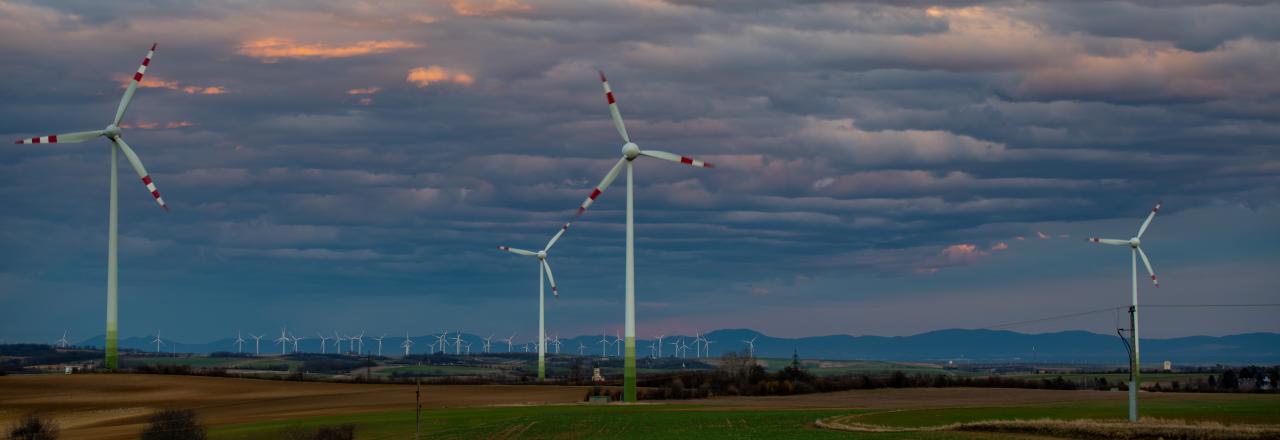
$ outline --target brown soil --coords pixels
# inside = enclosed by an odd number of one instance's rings
[[[122,439],[135,438],[142,428],[148,415],[159,408],[190,408],[198,410],[202,423],[211,426],[336,414],[409,410],[413,408],[415,389],[414,385],[367,385],[180,376],[117,374],[87,375],[0,376],[0,427],[6,427],[24,414],[35,413],[54,418],[62,430],[62,438]],[[424,408],[535,404],[559,404],[581,402],[588,388],[559,386],[423,385]]]
[[[1124,393],[1101,391],[1068,391],[1021,389],[975,388],[906,388],[894,389],[861,390],[788,396],[746,397],[727,397],[690,401],[690,403],[720,406],[758,408],[858,408],[881,409],[911,409],[953,407],[1016,406],[1065,402],[1108,400],[1124,401]],[[1143,393],[1142,400],[1186,399],[1197,400],[1233,399],[1238,397],[1226,394]]]

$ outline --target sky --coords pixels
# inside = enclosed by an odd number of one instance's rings
[[[124,132],[172,210],[165,214],[121,160],[120,327],[124,337],[163,331],[170,339],[200,341],[287,326],[300,332],[430,333],[447,329],[479,334],[537,331],[536,261],[496,250],[499,245],[538,249],[564,223],[621,153],[596,70],[606,71],[633,141],[716,164],[709,170],[643,158],[635,162],[638,329],[640,336],[722,328],[750,328],[782,337],[833,334],[906,335],[946,328],[977,328],[1129,304],[1129,256],[1124,248],[1088,244],[1086,237],[1130,238],[1158,199],[1165,204],[1143,240],[1162,287],[1140,280],[1142,304],[1280,304],[1280,26],[1280,4],[1261,1],[1019,1],[905,2],[637,0],[272,1],[0,1],[0,136],[19,138],[97,129],[109,123],[125,86],[153,41],[159,48],[123,122]],[[81,143],[0,147],[0,340],[52,341],[66,328],[74,341],[103,333],[110,143],[98,139]],[[621,177],[554,247],[550,258],[561,296],[547,301],[548,332],[566,335],[617,331],[623,322],[625,180]],[[1143,336],[1166,337],[1280,331],[1279,308],[1144,309]],[[1011,327],[1015,331],[1114,331],[1118,317],[1106,313]]]

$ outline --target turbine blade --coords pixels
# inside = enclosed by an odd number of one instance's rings
[[[537,254],[536,252],[515,248],[504,246],[498,246],[498,249],[516,254],[528,256],[536,256]]]
[[[593,191],[584,201],[580,206],[574,218],[581,216],[594,202],[610,185],[617,177],[626,161],[625,157],[619,159],[619,160],[601,182],[595,187]]]
[[[159,205],[168,212],[167,204],[163,200],[158,190],[136,154],[121,137],[114,137],[110,139],[124,154],[134,169],[140,177],[143,183]]]
[[[1157,278],[1153,270],[1148,258],[1140,247],[1136,247],[1137,251],[1143,262],[1149,274],[1154,285],[1158,288],[1159,286]]]
[[[1144,233],[1161,207],[1162,203],[1158,201],[1157,203],[1141,226],[1137,234],[1137,237],[1140,238]]]
[[[661,151],[651,150],[643,150],[639,153],[642,155],[664,160],[691,165],[696,167],[711,168],[714,166],[709,163],[683,156]]]
[[[17,140],[15,144],[31,144],[54,143],[79,143],[105,134],[105,131],[99,130],[91,131],[79,132],[57,135],[53,135]]]
[[[626,131],[625,125],[623,121],[615,98],[603,71],[599,71],[600,77],[614,123],[617,130],[624,142],[630,143],[631,141]]]
[[[546,271],[546,275],[552,290],[554,296],[558,298],[558,288],[553,276],[548,262],[544,259],[540,261]]]
[[[135,92],[149,65],[156,48],[156,44],[154,42],[153,45],[144,58],[140,66],[133,77],[132,81],[126,90],[120,102],[112,124],[117,126],[122,119],[132,99]]]
[[[1129,245],[1129,240],[1111,239],[1093,237],[1088,240],[1094,243],[1113,245]]]
[[[560,237],[568,230],[568,226],[572,223],[565,223],[561,228],[547,243],[547,247],[543,247],[543,252],[551,251],[549,250],[552,249],[552,246],[556,246],[556,241],[557,243]]]

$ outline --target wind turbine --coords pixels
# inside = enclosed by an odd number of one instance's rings
[[[649,346],[650,356],[652,358],[656,358],[657,355],[656,344],[655,342],[651,342]]]
[[[553,277],[551,269],[547,260],[548,252],[566,231],[570,227],[570,223],[565,223],[547,243],[542,250],[536,252],[505,246],[498,246],[498,249],[520,255],[536,257],[539,263],[539,272],[538,277],[539,291],[538,304],[539,316],[538,320],[539,330],[538,359],[538,381],[545,380],[545,356],[546,352],[545,333],[545,291],[544,276],[551,286],[554,297],[558,298],[558,289]]]
[[[660,359],[662,356],[662,341],[665,336],[666,335],[659,335],[655,337],[656,341],[657,349],[657,355]]]
[[[156,348],[155,352],[158,353],[160,352],[160,346],[164,344],[160,336],[160,330],[158,329],[152,342],[156,344]]]
[[[507,342],[508,348],[508,353],[512,352],[512,342],[514,338],[517,334],[513,332],[513,334],[509,337],[503,340]]]
[[[461,355],[462,344],[461,344],[463,340],[461,331],[459,330],[455,336],[454,339],[455,351],[455,355]]]
[[[626,130],[615,99],[603,71],[600,71],[600,77],[614,124],[623,141],[622,156],[600,183],[595,188],[580,206],[575,216],[581,216],[595,200],[615,179],[625,163],[627,172],[625,280],[625,338],[626,352],[624,366],[624,401],[635,403],[637,399],[636,382],[635,335],[634,228],[634,191],[632,162],[639,157],[643,156],[691,165],[696,167],[711,168],[712,164],[667,152],[652,150],[641,150],[639,146],[631,140]]]
[[[286,345],[290,340],[286,334],[286,329],[282,327],[280,337],[279,337],[273,341],[281,345],[281,354],[286,356]]]
[[[710,347],[714,342],[713,340],[709,340],[704,337],[703,342],[704,340],[705,357],[709,358],[711,357],[710,352]]]
[[[353,336],[349,337],[350,344],[353,351],[355,351],[357,356],[363,355],[363,342],[364,330],[360,334]],[[356,343],[358,343],[358,350],[356,347]]]
[[[410,338],[407,332],[405,338],[401,345],[404,350],[405,356],[409,356],[412,347],[414,343]]]
[[[561,341],[558,339],[558,335],[557,335],[550,337],[550,344],[554,346],[555,352],[555,354],[560,354],[561,345]]]
[[[383,339],[384,339],[386,335],[384,333],[382,336],[374,338],[370,337],[378,342],[378,354],[377,354],[380,358],[382,355],[382,347]]]
[[[673,346],[673,350],[674,348],[675,352],[674,356],[679,357],[680,355],[680,346],[681,342],[679,341],[674,341],[671,343]]]
[[[322,354],[326,354],[326,343],[329,338],[328,338],[321,333],[317,331],[317,335],[320,340],[320,344],[321,352]]]
[[[748,345],[749,353],[749,357],[754,358],[754,344],[758,337],[758,334],[749,340],[741,340]]]
[[[693,341],[695,349],[695,358],[702,358],[702,351],[703,351],[701,346],[703,342],[703,338],[699,330],[695,329],[695,337]]]
[[[585,353],[586,347],[584,343],[580,341],[579,352],[580,357],[585,355]]]
[[[137,155],[128,145],[121,136],[122,132],[119,125],[149,65],[156,48],[153,44],[132,79],[121,100],[111,123],[101,130],[97,130],[16,140],[16,144],[77,143],[104,136],[113,144],[111,151],[111,173],[108,238],[107,298],[105,368],[112,370],[118,369],[118,282],[118,165],[117,152],[123,153],[157,203],[168,212],[167,206]]]
[[[1095,237],[1088,239],[1095,243],[1114,245],[1125,245],[1131,248],[1131,269],[1132,303],[1130,309],[1132,346],[1131,371],[1131,380],[1129,386],[1129,420],[1135,423],[1138,419],[1137,396],[1137,390],[1140,386],[1139,330],[1138,321],[1138,270],[1137,261],[1140,256],[1154,284],[1158,289],[1159,284],[1148,258],[1141,248],[1141,238],[1161,207],[1161,201],[1156,204],[1138,230],[1137,235],[1127,240],[1099,238]]]
[[[494,335],[492,334],[488,337],[483,339],[483,352],[487,354],[488,353],[490,353],[491,345],[491,339],[492,339]]]
[[[610,344],[606,334],[602,332],[602,338],[599,342],[601,343],[602,347],[602,357],[608,359],[607,348]]]
[[[334,332],[335,350],[336,354],[343,354],[341,347],[342,342],[345,338],[338,332],[336,331]]]
[[[448,333],[442,330],[442,332],[438,337],[437,335],[438,342],[437,346],[442,354],[446,354],[446,350],[447,338]]]
[[[295,336],[290,335],[292,336],[293,348],[294,348],[293,352],[298,354],[299,350],[299,345],[300,341],[305,339],[305,337]]]
[[[255,339],[255,355],[259,355],[260,353],[260,341],[265,335],[266,334],[260,335],[256,335],[250,334],[251,338]]]
[[[242,337],[241,333],[238,329],[237,333],[237,337],[234,343],[237,347],[237,353],[241,353],[243,345],[246,342]]]
[[[64,329],[64,333],[61,338],[55,341],[55,347],[66,348],[69,344],[68,340],[66,339],[68,331]]]
[[[622,356],[622,351],[621,353],[623,340],[617,333],[615,330],[615,338],[612,343],[615,347],[615,351],[617,356]]]
[[[529,353],[529,343],[525,343],[523,346],[523,352],[527,353],[528,351]]]

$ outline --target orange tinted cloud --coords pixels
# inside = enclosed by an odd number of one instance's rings
[[[530,11],[534,8],[520,0],[453,0],[450,4],[455,14],[462,16],[474,16],[481,17],[502,16],[517,12],[523,12]]]
[[[346,92],[349,95],[369,95],[378,93],[382,89],[379,87],[369,87],[367,88],[359,88],[351,89]]]
[[[147,121],[138,121],[134,123],[124,123],[120,124],[120,128],[131,129],[139,129],[148,130],[160,128],[172,129],[196,126],[195,123],[188,121],[171,121],[163,123]]]
[[[382,53],[398,50],[420,47],[420,44],[399,40],[366,40],[343,46],[333,46],[317,43],[300,43],[290,39],[269,37],[245,42],[241,44],[238,53],[270,63],[282,58],[305,59],[318,58],[322,59],[333,58],[341,58]]]
[[[466,86],[471,86],[474,82],[474,78],[470,75],[464,72],[451,70],[438,66],[433,65],[428,67],[420,67],[410,70],[406,79],[407,81],[416,85],[420,88],[424,88],[433,83],[442,82],[449,82]]]
[[[220,94],[224,94],[228,92],[226,88],[221,86],[206,86],[184,85],[175,80],[168,80],[148,75],[138,86],[140,88],[159,88],[171,90],[178,90],[188,94],[216,95]],[[121,83],[121,88],[127,88],[131,83],[133,79],[133,75],[125,75],[118,78]]]

